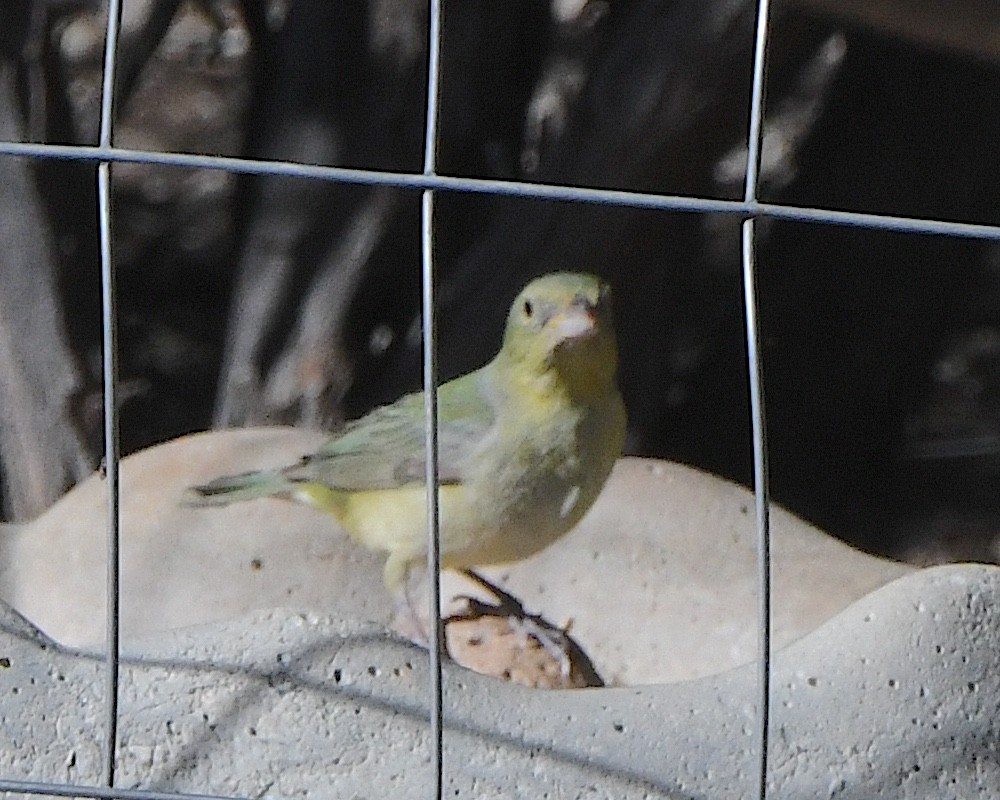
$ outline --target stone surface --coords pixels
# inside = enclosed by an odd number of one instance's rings
[[[221,509],[190,508],[183,505],[185,488],[224,473],[291,464],[324,439],[320,434],[276,429],[186,437],[124,459],[121,470],[121,627],[125,642],[145,633],[236,615],[253,608],[283,605],[336,612],[349,619],[367,619],[385,623],[391,616],[391,602],[381,587],[381,559],[361,548],[350,545],[324,514],[290,503],[265,499]],[[25,526],[0,529],[0,596],[55,639],[67,645],[92,645],[104,641],[106,493],[101,477],[95,475],[72,490],[42,516]]]
[[[122,471],[123,624],[126,656],[121,673],[118,785],[236,796],[384,797],[420,795],[430,783],[427,654],[384,632],[390,604],[380,584],[380,558],[359,550],[323,515],[280,501],[262,500],[217,510],[182,507],[183,488],[225,472],[293,462],[323,436],[289,429],[217,433],[184,438],[125,459]],[[755,570],[751,497],[745,490],[693,470],[663,462],[623,459],[591,514],[567,538],[525,563],[488,571],[529,607],[557,621],[574,618],[573,633],[606,678],[643,686],[563,691],[531,690],[445,664],[445,794],[462,797],[743,797],[754,791],[756,667],[753,663]],[[775,508],[773,534],[776,651],[772,662],[771,791],[780,797],[901,798],[991,796],[1000,782],[996,749],[1000,687],[1000,568],[967,565],[916,571],[859,554]],[[7,608],[0,617],[0,777],[89,785],[99,781],[104,668],[96,656],[64,649]],[[92,645],[102,639],[104,488],[95,475],[30,524],[0,532],[0,595],[61,642]],[[468,588],[450,576],[447,595]]]
[[[136,643],[137,656],[122,667],[119,785],[242,796],[377,797],[419,796],[430,786],[426,654],[370,628],[286,611],[264,611],[231,621],[162,634]],[[1000,781],[996,749],[1000,687],[1000,568],[964,565],[919,571],[876,590],[774,657],[770,784],[772,796],[787,798],[946,798],[994,796]],[[699,680],[647,687],[548,692],[507,684],[445,665],[445,795],[474,798],[511,797],[749,797],[755,788],[753,743],[755,668],[750,665]],[[0,774],[13,779],[95,783],[98,773],[101,718],[101,665],[91,658],[44,647],[15,619],[0,639],[4,703],[0,705]]]
[[[756,571],[752,496],[745,489],[689,468],[664,462],[623,458],[594,508],[576,529],[546,551],[521,564],[483,571],[522,600],[528,610],[561,625],[572,620],[572,633],[606,681],[627,685],[686,679],[724,670],[753,659],[756,645]],[[126,643],[153,632],[239,615],[251,609],[281,606],[335,616],[342,620],[388,624],[392,606],[381,584],[381,559],[354,545],[326,515],[280,500],[259,500],[223,508],[182,507],[184,488],[222,474],[291,463],[323,441],[323,435],[284,428],[219,432],[185,437],[124,459],[122,467],[122,632]],[[32,523],[0,530],[0,596],[60,643],[91,646],[104,641],[105,493],[100,477],[92,476]],[[812,630],[854,600],[911,569],[855,551],[776,507],[772,514],[775,645],[780,647]],[[487,598],[459,576],[444,573],[445,597],[466,592]]]

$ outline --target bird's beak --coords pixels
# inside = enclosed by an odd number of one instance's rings
[[[554,330],[559,340],[569,340],[588,335],[596,329],[598,321],[595,307],[588,305],[574,304],[554,317],[552,321]]]

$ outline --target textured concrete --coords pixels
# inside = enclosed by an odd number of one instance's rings
[[[686,679],[724,670],[753,659],[755,651],[756,572],[752,496],[742,488],[681,465],[642,459],[622,459],[595,507],[577,529],[546,551],[521,564],[484,572],[511,589],[529,608],[560,624],[573,620],[572,631],[606,680],[625,685]],[[126,643],[156,631],[235,616],[251,609],[281,606],[331,615],[342,621],[388,623],[392,610],[381,583],[381,559],[354,545],[326,515],[279,500],[260,500],[221,509],[181,507],[184,488],[222,474],[291,463],[320,443],[324,435],[287,429],[224,431],[186,437],[129,457],[122,465],[122,628]],[[105,501],[102,480],[94,475],[31,524],[0,531],[0,597],[64,645],[88,645],[103,641]],[[775,644],[780,647],[811,630],[856,599],[910,569],[859,553],[776,507],[772,513]],[[446,595],[469,590],[459,577],[445,574]]]
[[[411,797],[428,788],[425,653],[377,632],[307,615],[273,611],[165,634],[135,644],[142,656],[123,668],[120,785],[245,796]],[[993,798],[1000,783],[996,749],[1000,690],[1000,568],[956,565],[914,573],[873,592],[774,658],[771,789],[776,798]],[[546,692],[506,684],[447,665],[446,674],[446,797],[748,797],[753,789],[753,669],[751,665],[695,681],[648,687]],[[0,635],[4,700],[0,707],[0,773],[9,778],[92,783],[97,779],[101,711],[99,663],[42,646],[24,632]]]
[[[322,515],[278,501],[257,501],[223,510],[181,508],[183,487],[221,473],[292,461],[320,440],[313,434],[272,429],[189,437],[126,459],[123,468],[123,620],[128,657],[122,669],[119,785],[242,796],[378,797],[419,796],[429,783],[426,653],[385,633],[389,607],[380,583],[380,559],[357,549]],[[756,672],[753,657],[755,572],[751,496],[743,489],[678,465],[625,458],[590,515],[565,540],[526,563],[493,571],[532,610],[575,622],[573,631],[604,675],[632,688],[561,691],[531,690],[445,665],[447,797],[746,797],[753,791]],[[774,526],[776,644],[772,688],[772,790],[780,798],[996,797],[1000,640],[1000,569],[970,565],[915,571],[857,553],[776,508]],[[103,674],[98,660],[56,646],[9,609],[0,621],[0,777],[91,784],[99,778]],[[0,595],[61,642],[98,643],[103,616],[103,486],[95,476],[31,524],[0,533]]]

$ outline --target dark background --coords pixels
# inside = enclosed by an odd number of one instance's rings
[[[119,164],[113,168],[115,249],[121,312],[122,444],[126,453],[207,426],[285,423],[330,427],[419,386],[419,195],[412,191]],[[1000,381],[1000,248],[987,242],[800,223],[763,224],[759,285],[772,486],[775,499],[832,532],[867,549],[924,563],[955,559],[997,560]],[[755,7],[731,0],[587,2],[579,15],[560,20],[544,2],[445,2],[439,169],[446,173],[740,199]],[[442,193],[436,227],[441,365],[446,378],[480,365],[495,352],[508,302],[531,276],[558,269],[599,271],[615,285],[621,356],[620,382],[630,412],[629,452],[677,459],[746,483],[751,473],[738,218]],[[423,3],[399,0],[337,5],[324,0],[176,3],[156,0],[126,24],[121,53],[116,144],[129,147],[251,156],[418,172],[423,158],[426,22]],[[948,7],[949,27],[927,18],[921,3],[895,0],[893,17],[817,2],[774,2],[761,194],[772,202],[997,224],[1000,59],[974,33],[997,23],[1000,12],[972,0]],[[0,211],[9,244],[0,258],[0,365],[2,486],[7,518],[33,516],[96,465],[100,450],[100,336],[94,169],[88,165],[0,158]],[[19,1],[0,37],[3,139],[94,143],[103,21],[87,3]]]

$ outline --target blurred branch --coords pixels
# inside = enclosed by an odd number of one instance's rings
[[[0,158],[0,240],[5,244],[0,251],[0,388],[0,441],[6,513],[13,518],[24,518],[39,513],[94,466],[71,416],[71,405],[83,383],[68,346],[56,282],[56,262],[52,237],[30,166],[26,159]],[[0,140],[22,141],[27,131],[18,111],[15,67],[12,60],[0,60]]]
[[[378,190],[361,193],[355,188],[270,176],[248,181],[250,195],[233,294],[214,422],[216,427],[280,420],[317,425],[339,421],[343,416],[340,401],[355,375],[355,358],[345,341],[345,326],[362,280],[371,272],[371,256],[390,230],[399,206],[399,190]],[[420,0],[389,0],[341,7],[322,0],[301,0],[260,47],[260,73],[253,106],[258,117],[251,126],[249,150],[258,157],[326,164],[361,164],[389,169],[416,168],[419,161],[407,162],[407,154],[420,152],[401,143],[414,131],[419,132],[422,86],[421,55],[425,46],[425,8]]]
[[[335,248],[328,256],[299,308],[299,318],[290,343],[269,375],[264,393],[265,406],[273,413],[295,410],[297,420],[308,427],[331,427],[342,420],[330,417],[342,413],[342,397],[353,382],[355,364],[345,340],[346,320],[372,255],[381,238],[388,230],[399,203],[401,191],[388,187],[379,187],[372,190],[353,214]]]

